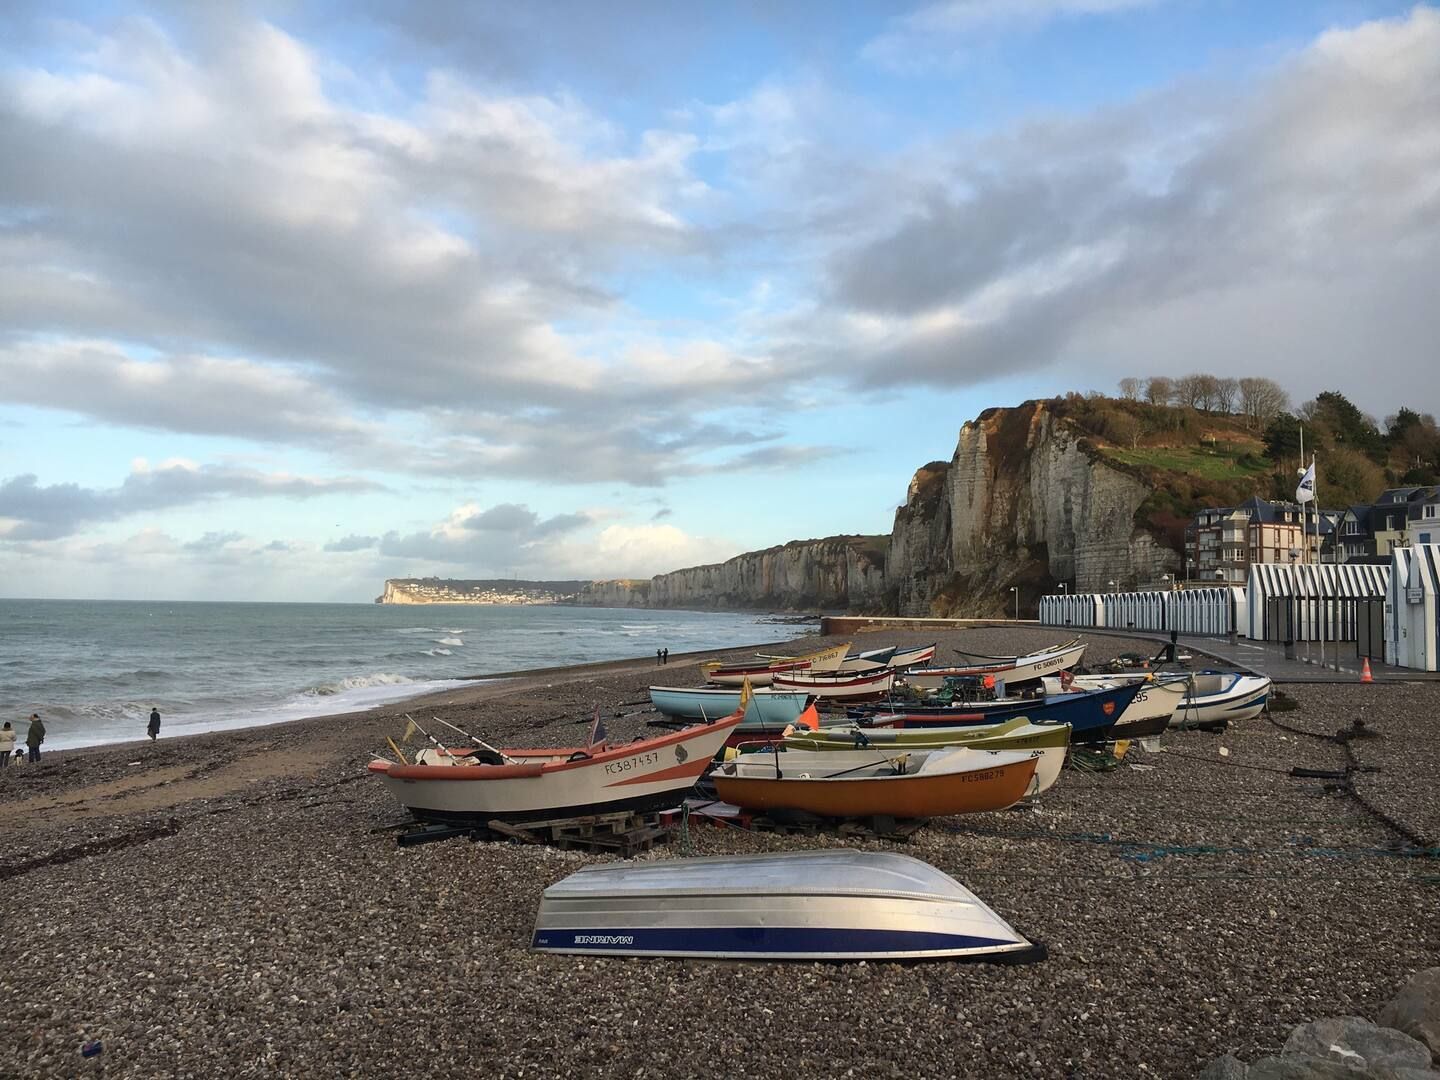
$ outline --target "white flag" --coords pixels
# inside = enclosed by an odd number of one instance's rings
[[[1315,466],[1313,461],[1302,476],[1296,489],[1295,495],[1296,501],[1302,504],[1315,499]]]

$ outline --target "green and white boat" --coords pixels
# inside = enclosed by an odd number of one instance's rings
[[[1037,795],[1052,786],[1058,778],[1069,746],[1071,730],[1070,725],[1032,724],[1022,717],[996,724],[899,729],[850,727],[846,728],[823,728],[818,731],[796,731],[782,740],[785,748],[808,751],[880,751],[886,754],[957,746],[988,750],[1024,750],[1040,752],[1034,786],[1026,797]]]

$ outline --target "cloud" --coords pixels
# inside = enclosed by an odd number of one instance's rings
[[[861,51],[862,58],[888,71],[905,72],[959,61],[977,36],[1016,31],[1035,31],[1054,21],[1115,15],[1155,5],[1161,0],[943,0],[894,19],[885,32],[865,44]]]
[[[379,542],[379,537],[350,534],[338,540],[326,543],[323,547],[323,551],[337,553],[349,553],[368,550],[376,547]]]
[[[482,509],[474,504],[467,504],[452,511],[447,520],[429,530],[405,535],[392,531],[382,537],[378,545],[380,554],[386,557],[422,560],[426,562],[501,572],[519,566],[540,565],[544,563],[554,539],[582,528],[591,523],[591,516],[582,512],[556,515],[544,519],[527,507],[516,504],[500,504]]]
[[[1350,386],[1360,356],[1382,358],[1388,377],[1355,389],[1368,408],[1387,407],[1397,386],[1420,379],[1432,364],[1440,310],[1424,299],[1440,290],[1440,12],[1422,6],[1406,17],[1325,34],[1240,95],[1196,82],[1083,117],[1037,120],[999,137],[957,141],[933,164],[927,189],[890,221],[835,254],[828,264],[830,305],[807,322],[814,336],[803,348],[834,357],[870,385],[955,386],[989,381],[999,373],[1050,370],[1075,377],[1201,369],[1227,374],[1263,372],[1306,394],[1331,384]]]
[[[169,462],[153,468],[141,460],[118,488],[96,489],[68,483],[41,486],[34,474],[19,475],[0,483],[0,538],[7,541],[50,540],[68,536],[86,525],[224,498],[282,497],[304,499],[377,490],[379,485],[356,477],[316,478],[214,465],[199,466],[186,462]]]
[[[213,554],[221,551],[230,545],[245,540],[244,535],[238,532],[216,532],[212,531],[204,534],[198,539],[184,543],[182,547],[184,551],[195,554]]]

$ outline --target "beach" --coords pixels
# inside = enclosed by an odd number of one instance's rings
[[[1046,943],[1050,957],[1039,964],[756,964],[564,957],[530,952],[530,931],[543,888],[602,856],[467,839],[401,849],[384,827],[404,816],[364,765],[414,717],[440,716],[499,745],[575,745],[598,705],[615,740],[640,734],[648,684],[698,685],[697,656],[674,655],[663,670],[652,657],[532,673],[354,714],[50,755],[38,766],[0,770],[0,905],[9,951],[0,967],[0,1077],[896,1076],[1186,1077],[1227,1051],[1247,1060],[1278,1051],[1295,1023],[1347,1013],[1372,1018],[1414,971],[1440,964],[1440,860],[1404,855],[1402,831],[1440,845],[1440,684],[1287,686],[1299,709],[1241,723],[1225,734],[1168,731],[1157,754],[1134,750],[1113,772],[1067,772],[1039,801],[1010,811],[935,821],[904,844],[864,843],[917,856],[956,877],[1027,937]],[[941,662],[955,649],[1015,653],[1053,642],[1053,628],[999,627],[985,630],[865,633],[856,647],[939,640]],[[696,825],[689,834],[695,855],[841,846],[836,836],[797,837]],[[1359,763],[1377,768],[1354,779],[1365,803],[1290,768],[1342,769],[1347,749],[1324,738],[1361,718],[1378,736],[1348,744]],[[1085,662],[1155,649],[1154,642],[1095,635]],[[792,643],[796,652],[833,641],[811,636]],[[82,1060],[80,1047],[94,1039],[103,1052]],[[676,857],[677,842],[644,857]]]

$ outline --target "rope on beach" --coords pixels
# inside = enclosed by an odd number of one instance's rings
[[[1431,840],[1379,807],[1354,786],[1354,776],[1365,768],[1359,760],[1352,747],[1352,741],[1367,731],[1358,720],[1355,728],[1328,734],[1311,731],[1281,722],[1271,715],[1270,722],[1283,730],[1339,745],[1346,758],[1345,774],[1337,782],[1337,790],[1353,799],[1367,814],[1398,835],[1422,854],[1430,853],[1438,846]]]

